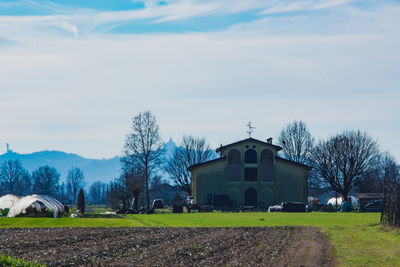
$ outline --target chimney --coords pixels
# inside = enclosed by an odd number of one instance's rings
[[[267,139],[267,143],[269,144],[273,144],[272,143],[273,138],[271,137]]]

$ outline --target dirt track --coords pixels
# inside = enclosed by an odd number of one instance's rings
[[[92,265],[113,266],[332,266],[333,262],[329,254],[329,245],[323,234],[316,228],[308,227],[269,227],[267,228],[65,228],[43,229],[0,229],[0,252],[12,256],[40,262],[49,266]]]

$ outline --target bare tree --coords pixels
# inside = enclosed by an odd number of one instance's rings
[[[314,149],[311,155],[314,162],[314,168],[318,176],[328,185],[330,189],[342,195],[345,200],[353,186],[354,181],[369,170],[379,154],[378,143],[366,134],[359,131],[344,131],[344,132],[328,139],[328,140],[319,142]]]
[[[100,181],[95,181],[89,188],[89,193],[90,203],[93,204],[105,204],[106,200],[106,184]]]
[[[388,223],[394,226],[400,226],[400,167],[395,161],[393,157],[388,153],[384,153],[381,162],[382,162],[382,166],[384,181],[384,198],[383,209],[381,215],[381,222]]]
[[[294,121],[286,126],[281,132],[278,141],[282,148],[285,158],[303,164],[309,164],[310,160],[310,155],[312,151],[314,144],[314,139],[307,128],[306,122],[298,121]]]
[[[121,160],[122,164],[127,168],[138,166],[144,171],[144,180],[146,199],[146,205],[148,209],[150,207],[149,192],[149,181],[154,170],[160,166],[164,154],[163,143],[160,134],[159,127],[155,118],[149,110],[139,114],[132,119],[132,132],[126,136],[124,151],[124,155]]]
[[[376,162],[372,163],[370,168],[362,175],[357,179],[355,179],[354,183],[354,187],[357,192],[370,193],[381,193],[383,192],[384,182],[383,170],[379,159],[377,159]]]
[[[73,197],[72,202],[72,203],[76,203],[77,195],[80,189],[84,187],[85,184],[84,179],[83,171],[79,168],[72,168],[68,171],[67,180],[67,186],[66,184],[68,194]]]
[[[33,191],[38,194],[41,194],[55,196],[57,192],[59,184],[59,181],[60,175],[55,168],[47,166],[42,166],[37,169],[38,170],[33,171],[32,175],[33,183]]]
[[[61,184],[59,186],[57,194],[57,199],[61,201],[61,202],[68,203],[69,198],[66,190],[66,186],[65,182],[61,182]]]
[[[371,168],[364,174],[360,178],[355,181],[355,185],[359,192],[384,192],[384,184],[388,182],[396,181],[400,178],[399,173],[400,169],[392,155],[387,152],[385,152],[378,156],[371,164]]]
[[[21,196],[31,194],[32,190],[32,180],[30,174],[26,171],[19,180],[16,186],[16,188],[15,192]]]
[[[279,135],[278,141],[282,148],[283,153],[285,158],[299,163],[308,165],[312,165],[310,156],[315,142],[307,127],[306,123],[299,121],[294,121],[281,130],[280,137]],[[325,188],[321,187],[321,183],[318,177],[315,173],[314,169],[310,169],[308,177],[308,189],[310,194],[314,195],[318,195],[325,192],[327,190]]]
[[[133,167],[129,168],[125,168],[121,177],[122,182],[125,186],[128,193],[130,197],[133,197],[133,205],[135,210],[139,210],[138,209],[139,194],[144,191],[144,186],[145,174],[143,170],[139,167]]]
[[[9,160],[4,162],[0,167],[0,181],[2,190],[6,193],[17,194],[21,194],[21,188],[25,188],[30,187],[31,183],[30,177],[26,170],[22,166],[21,162],[17,159],[13,160]]]
[[[169,175],[174,183],[191,196],[191,172],[187,170],[189,166],[207,161],[215,157],[215,153],[211,149],[205,138],[200,138],[196,137],[190,136],[184,136],[180,145],[175,150],[172,158],[168,160],[165,170]]]
[[[384,152],[380,159],[380,164],[384,181],[393,182],[393,181],[400,182],[400,165],[398,165],[392,155],[391,156],[388,152]]]
[[[124,209],[125,208],[126,208],[127,201],[129,200],[130,196],[125,185],[124,185],[121,180],[121,176],[108,184],[107,189],[106,199],[107,201],[107,205],[112,207],[113,208],[119,209],[121,208],[120,204],[122,204]]]

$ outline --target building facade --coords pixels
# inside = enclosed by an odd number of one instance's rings
[[[250,206],[265,207],[283,202],[300,202],[307,203],[308,191],[308,175],[309,167],[305,165],[284,159],[278,156],[278,151],[283,148],[272,144],[272,140],[265,142],[253,138],[249,138],[231,144],[219,147],[216,151],[220,153],[220,158],[190,166],[192,181],[192,192],[195,203],[200,204],[210,203],[210,198],[223,195],[228,196],[233,206],[238,207],[241,205]]]

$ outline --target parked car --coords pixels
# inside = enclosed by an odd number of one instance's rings
[[[190,205],[194,204],[194,197],[192,196],[188,196],[185,201],[185,205]]]
[[[306,212],[306,205],[304,203],[298,202],[284,202],[281,204],[282,208],[282,212]]]
[[[269,212],[281,212],[282,210],[282,206],[280,205],[276,205],[272,206],[269,206],[268,211]]]
[[[367,203],[364,208],[364,212],[382,212],[383,206],[383,200],[381,199],[379,200],[375,200]]]
[[[153,202],[152,206],[154,210],[155,209],[160,209],[164,208],[163,202],[162,199],[154,199]]]

